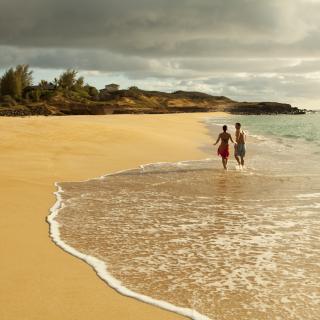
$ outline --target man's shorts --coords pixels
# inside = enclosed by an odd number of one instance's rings
[[[241,143],[239,145],[238,143],[235,147],[235,156],[241,157],[245,157],[246,151],[246,145]]]

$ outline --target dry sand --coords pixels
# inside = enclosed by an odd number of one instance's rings
[[[131,115],[10,118],[0,118],[1,137],[0,142],[1,211],[0,218],[0,248],[2,256],[0,266],[0,320],[17,320],[28,319],[32,320],[105,319],[153,319],[176,319],[183,318],[177,315],[118,294],[97,277],[92,268],[80,260],[66,253],[54,244],[49,237],[46,219],[50,207],[55,203],[54,188],[54,181],[77,181],[91,178],[119,170],[135,167],[140,164],[161,161],[174,161],[207,157],[198,146],[210,143],[205,127],[200,123],[201,119],[213,114],[173,114],[169,115]]]

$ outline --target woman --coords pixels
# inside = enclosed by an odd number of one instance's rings
[[[221,139],[221,143],[218,149],[218,155],[220,155],[222,159],[222,163],[225,170],[227,170],[227,166],[229,154],[229,143],[228,145],[229,139],[230,139],[233,144],[234,142],[231,135],[228,133],[227,132],[228,127],[225,125],[223,127],[223,132],[219,134],[218,138],[214,145],[218,144],[218,143]]]

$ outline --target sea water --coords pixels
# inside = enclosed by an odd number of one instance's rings
[[[156,163],[82,182],[69,182],[59,183],[58,202],[49,218],[53,238],[63,248],[93,265],[101,277],[120,292],[183,314],[195,319],[253,319],[299,319],[314,320],[320,318],[320,225],[319,114],[301,116],[229,116],[225,118],[206,118],[205,122],[214,142],[221,124],[228,124],[232,135],[234,122],[241,122],[248,136],[247,144],[246,170],[236,170],[234,161],[229,163],[229,171],[223,171],[211,143],[204,147],[209,157],[199,161],[185,161],[177,163]]]

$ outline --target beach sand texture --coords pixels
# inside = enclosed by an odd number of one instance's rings
[[[1,279],[0,302],[0,316],[1,320],[26,319],[65,319],[140,319],[180,319],[180,316],[120,295],[98,278],[90,266],[60,249],[51,241],[46,220],[50,208],[56,201],[54,194],[56,181],[78,181],[117,171],[136,167],[141,164],[162,161],[176,161],[190,159],[200,159],[207,156],[199,147],[210,142],[205,129],[199,120],[212,114],[205,114],[87,116],[11,118],[1,118],[0,161],[1,191],[0,242],[2,257],[0,265]]]

